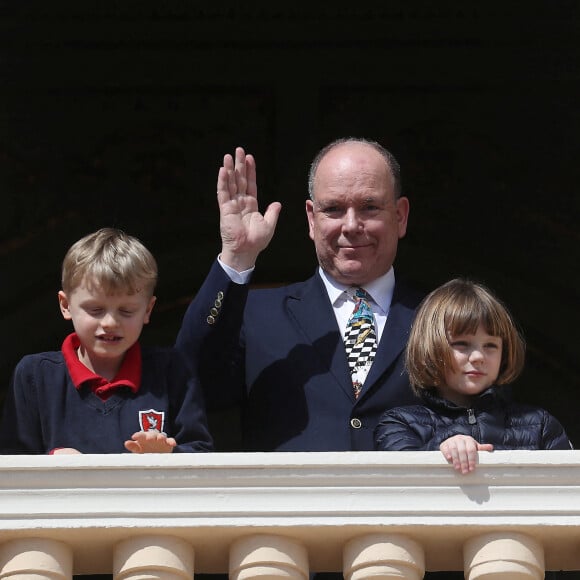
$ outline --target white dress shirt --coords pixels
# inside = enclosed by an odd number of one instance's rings
[[[393,295],[395,283],[394,270],[392,266],[387,273],[363,287],[372,299],[370,305],[374,315],[377,341],[380,341],[388,315]],[[348,321],[354,308],[355,302],[349,295],[347,291],[349,287],[336,281],[319,267],[319,273],[323,281],[332,304],[339,328],[342,336],[344,336]]]
[[[363,287],[372,299],[370,305],[374,315],[377,343],[380,339],[388,316],[394,290],[395,282],[394,270],[392,266],[387,273]],[[344,337],[348,321],[356,303],[349,295],[347,291],[349,287],[336,281],[319,267],[319,272],[333,306],[334,311],[341,334]],[[243,272],[238,272],[222,262],[218,255],[218,261],[233,282],[239,284],[248,283],[254,267]]]

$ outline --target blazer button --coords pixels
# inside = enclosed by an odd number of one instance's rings
[[[210,315],[211,316],[208,316],[206,320],[208,324],[213,325],[215,322],[215,317]]]
[[[350,425],[355,429],[360,429],[362,426],[362,422],[357,418],[352,418],[350,421]]]

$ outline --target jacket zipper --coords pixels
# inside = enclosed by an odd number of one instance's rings
[[[472,436],[478,441],[480,441],[481,436],[478,425],[475,411],[472,407],[467,409],[468,417],[468,422],[472,427]]]

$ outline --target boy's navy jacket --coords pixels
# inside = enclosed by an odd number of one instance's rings
[[[213,442],[208,430],[204,404],[200,387],[189,371],[179,352],[172,348],[142,347],[142,379],[138,393],[133,393],[129,388],[120,388],[104,402],[85,385],[77,390],[71,379],[62,352],[58,351],[26,355],[16,366],[5,401],[0,428],[0,454],[44,454],[58,448],[74,448],[83,453],[128,453],[123,444],[137,431],[146,430],[149,421],[179,443],[173,452],[212,452]]]
[[[568,450],[573,447],[563,427],[558,420],[545,410],[535,406],[514,402],[511,395],[511,389],[507,386],[493,386],[474,398],[471,408],[458,406],[438,396],[434,390],[422,390],[423,405],[412,405],[392,409],[385,412],[375,430],[375,446],[377,450],[394,451],[439,450],[440,443],[457,434],[471,436],[480,443],[490,443],[494,445],[494,450],[548,450],[553,449]]]

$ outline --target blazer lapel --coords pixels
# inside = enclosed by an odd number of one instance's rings
[[[343,340],[340,333],[334,312],[324,285],[318,274],[317,274],[302,284],[293,286],[287,298],[287,308],[290,317],[302,333],[307,337],[308,341],[317,352],[323,365],[334,377],[348,397],[352,399],[352,385]]]
[[[374,360],[358,400],[364,397],[364,395],[380,378],[386,370],[390,367],[405,348],[408,338],[409,332],[415,313],[415,308],[398,299],[396,294],[391,305],[385,326],[375,356]]]

